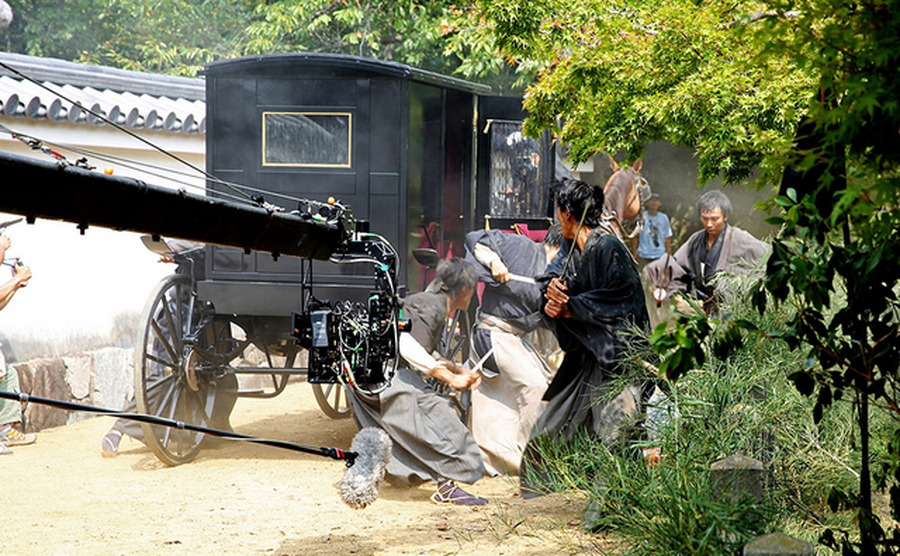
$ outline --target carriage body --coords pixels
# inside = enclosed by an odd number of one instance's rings
[[[427,281],[426,270],[406,256],[418,247],[434,248],[442,256],[462,254],[465,231],[482,225],[485,216],[521,222],[546,222],[546,199],[535,199],[529,207],[510,207],[506,193],[513,171],[505,136],[520,129],[523,116],[520,98],[490,97],[488,87],[398,64],[345,55],[305,53],[242,58],[208,64],[204,72],[207,90],[207,172],[217,177],[288,197],[324,200],[330,196],[351,207],[357,219],[368,221],[371,231],[385,237],[401,255],[398,268],[399,284],[415,291]],[[212,301],[219,311],[244,315],[275,316],[302,307],[298,285],[302,275],[300,259],[208,246],[204,278],[197,284],[201,297]],[[372,285],[369,271],[358,267],[317,262],[313,264],[317,297],[357,299],[367,294]],[[548,141],[525,139],[520,143],[540,150],[530,175],[530,190],[544,192],[554,155]],[[227,186],[210,182],[207,186],[210,195],[228,195]],[[290,201],[267,195],[269,202],[285,205]]]
[[[488,92],[486,87],[390,63],[343,55],[287,54],[215,62],[206,67],[208,124],[207,133],[207,171],[214,176],[267,191],[266,200],[283,206],[293,202],[287,198],[334,199],[352,207],[355,217],[369,222],[370,230],[386,238],[402,254],[418,246],[459,244],[475,213],[472,198],[476,139],[473,119],[480,94]],[[201,297],[212,301],[220,312],[262,316],[286,316],[302,307],[299,284],[303,276],[301,259],[252,253],[212,245],[207,248],[205,276],[197,285]],[[371,273],[363,267],[315,262],[312,267],[317,298],[360,299],[371,289]],[[420,268],[400,257],[398,275],[401,285],[420,283]],[[227,187],[211,181],[207,186],[210,196],[227,195]]]

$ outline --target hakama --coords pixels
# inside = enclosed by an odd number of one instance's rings
[[[484,467],[478,447],[470,432],[459,418],[450,400],[435,390],[416,369],[399,368],[390,386],[379,394],[366,394],[353,389],[348,389],[348,397],[354,418],[360,428],[374,426],[383,429],[393,441],[392,457],[386,468],[387,478],[392,484],[413,486],[431,480],[450,479],[466,483],[474,483],[484,475]],[[411,333],[414,339],[429,352],[436,352],[442,332],[447,325],[447,299],[444,294],[427,291],[408,296],[404,304],[404,315],[410,318],[412,324]]]
[[[518,280],[498,283],[489,269],[491,256],[499,259],[511,273],[530,278],[542,273],[547,265],[546,253],[543,246],[522,235],[503,233],[499,230],[471,231],[466,237],[467,259],[475,265],[481,282],[485,284],[477,325],[473,332],[473,359],[480,360],[486,353],[492,353],[484,363],[482,384],[472,395],[472,432],[481,450],[487,472],[492,475],[519,473],[522,453],[541,409],[541,399],[552,375],[550,368],[531,343],[530,338],[536,330],[545,327],[541,311],[541,293],[536,284]],[[478,251],[483,245],[490,251]]]

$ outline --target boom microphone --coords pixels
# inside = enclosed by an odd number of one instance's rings
[[[278,440],[272,440],[204,427],[151,415],[131,413],[20,393],[0,391],[0,400],[8,400],[23,403],[35,403],[66,410],[96,413],[139,422],[202,433],[217,437],[248,442],[346,461],[347,469],[340,483],[340,494],[345,503],[357,510],[369,505],[377,498],[378,488],[385,475],[385,468],[391,456],[391,441],[387,434],[380,429],[372,427],[363,428],[354,438],[351,444],[351,450],[347,451],[332,447],[314,447]]]
[[[365,427],[354,438],[351,444],[351,452],[357,453],[354,461],[347,469],[340,483],[340,493],[343,501],[353,509],[362,509],[374,502],[378,494],[378,487],[384,478],[386,466],[391,457],[391,450],[392,444],[389,437],[383,430],[373,427]]]

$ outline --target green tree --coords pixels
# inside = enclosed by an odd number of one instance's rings
[[[500,52],[499,58],[537,72],[540,78],[529,88],[525,104],[529,111],[527,130],[534,134],[543,129],[553,129],[575,159],[583,160],[598,152],[626,151],[634,160],[649,141],[666,140],[696,149],[702,182],[721,174],[735,182],[768,160],[764,156],[787,144],[815,78],[797,70],[791,59],[772,59],[768,65],[747,66],[755,53],[741,22],[750,5],[678,0],[671,2],[634,2],[627,8],[608,0],[570,2],[561,0],[509,1],[478,1],[476,10],[465,10],[470,27],[477,20],[483,32],[489,33]],[[778,168],[766,168],[772,178]]]
[[[98,40],[109,36],[114,32],[110,27],[117,17],[105,13],[106,4],[91,0],[24,0],[10,3],[14,13],[13,23],[0,37],[4,42],[6,51],[46,57],[52,57],[68,60],[75,60],[84,52],[96,48]]]
[[[240,55],[239,46],[245,37],[245,29],[250,23],[258,0],[104,0],[99,8],[113,20],[112,32],[99,41],[95,49],[82,51],[77,59],[82,62],[114,66],[139,71],[187,75],[195,75],[210,61]]]
[[[846,551],[897,553],[900,532],[885,533],[872,510],[872,488],[889,486],[895,520],[900,513],[900,433],[887,446],[889,458],[872,462],[868,417],[872,403],[900,416],[898,395],[900,254],[898,166],[900,134],[900,7],[896,2],[824,0],[748,2],[638,1],[626,5],[606,0],[571,2],[559,0],[478,0],[466,21],[479,21],[507,60],[538,65],[538,80],[527,90],[528,133],[551,128],[579,160],[597,153],[624,150],[635,160],[649,141],[666,140],[695,149],[702,182],[721,175],[728,184],[741,181],[755,171],[760,184],[781,184],[781,194],[772,199],[773,223],[782,225],[769,260],[765,288],[779,304],[791,303],[795,315],[777,336],[810,352],[806,365],[790,373],[800,392],[816,396],[815,419],[836,400],[849,398],[858,409],[861,451],[859,492],[851,495],[836,493],[828,501],[853,507],[859,527],[858,543],[828,535],[822,541]],[[653,338],[668,357],[662,364],[673,378],[690,369],[707,344],[699,341],[717,327],[686,317],[671,336],[658,329]],[[763,290],[754,297],[761,309],[766,298]],[[725,327],[733,339],[737,322]]]
[[[249,54],[267,54],[277,52],[319,52],[348,54],[404,63],[425,69],[451,74],[460,63],[453,53],[446,53],[440,44],[443,16],[450,2],[442,0],[410,1],[398,2],[387,0],[292,0],[258,4],[256,11],[256,19],[247,29],[248,38],[242,45],[243,51]]]
[[[258,0],[197,0],[193,1],[127,0],[25,0],[14,3],[14,21],[3,37],[8,51],[80,62],[100,64],[141,71],[193,75],[209,60],[236,55],[245,27],[249,24]]]
[[[496,64],[496,50],[476,42],[485,38],[485,34],[461,32],[453,17],[462,13],[449,0],[429,0],[397,2],[385,0],[290,0],[266,2],[259,0],[168,0],[26,0],[15,4],[15,22],[3,36],[8,51],[143,71],[193,75],[211,60],[250,55],[292,52],[342,53],[398,62],[446,74],[455,73],[463,63],[463,76],[490,80],[507,91],[515,78],[508,64]]]
[[[386,0],[293,0],[261,4],[257,7],[255,21],[247,28],[247,39],[240,45],[244,54],[262,54],[297,51],[341,53],[403,63],[419,68],[446,74],[458,74],[465,78],[479,80],[494,87],[496,94],[510,94],[521,91],[534,75],[529,64],[514,64],[500,57],[490,35],[478,21],[468,19],[474,12],[459,6],[451,0],[433,0],[397,2]]]

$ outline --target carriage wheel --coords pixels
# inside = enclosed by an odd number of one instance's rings
[[[199,301],[188,276],[172,275],[160,281],[151,292],[142,314],[143,326],[134,352],[135,400],[138,410],[142,413],[201,426],[210,426],[210,419],[217,400],[225,389],[219,389],[219,382],[210,371],[216,362],[210,356],[220,345],[212,310]],[[198,454],[204,435],[197,432],[141,423],[147,445],[162,462],[173,466],[192,461]]]
[[[317,403],[321,410],[329,417],[333,419],[342,419],[349,418],[351,414],[345,386],[339,383],[312,383],[311,386]]]

